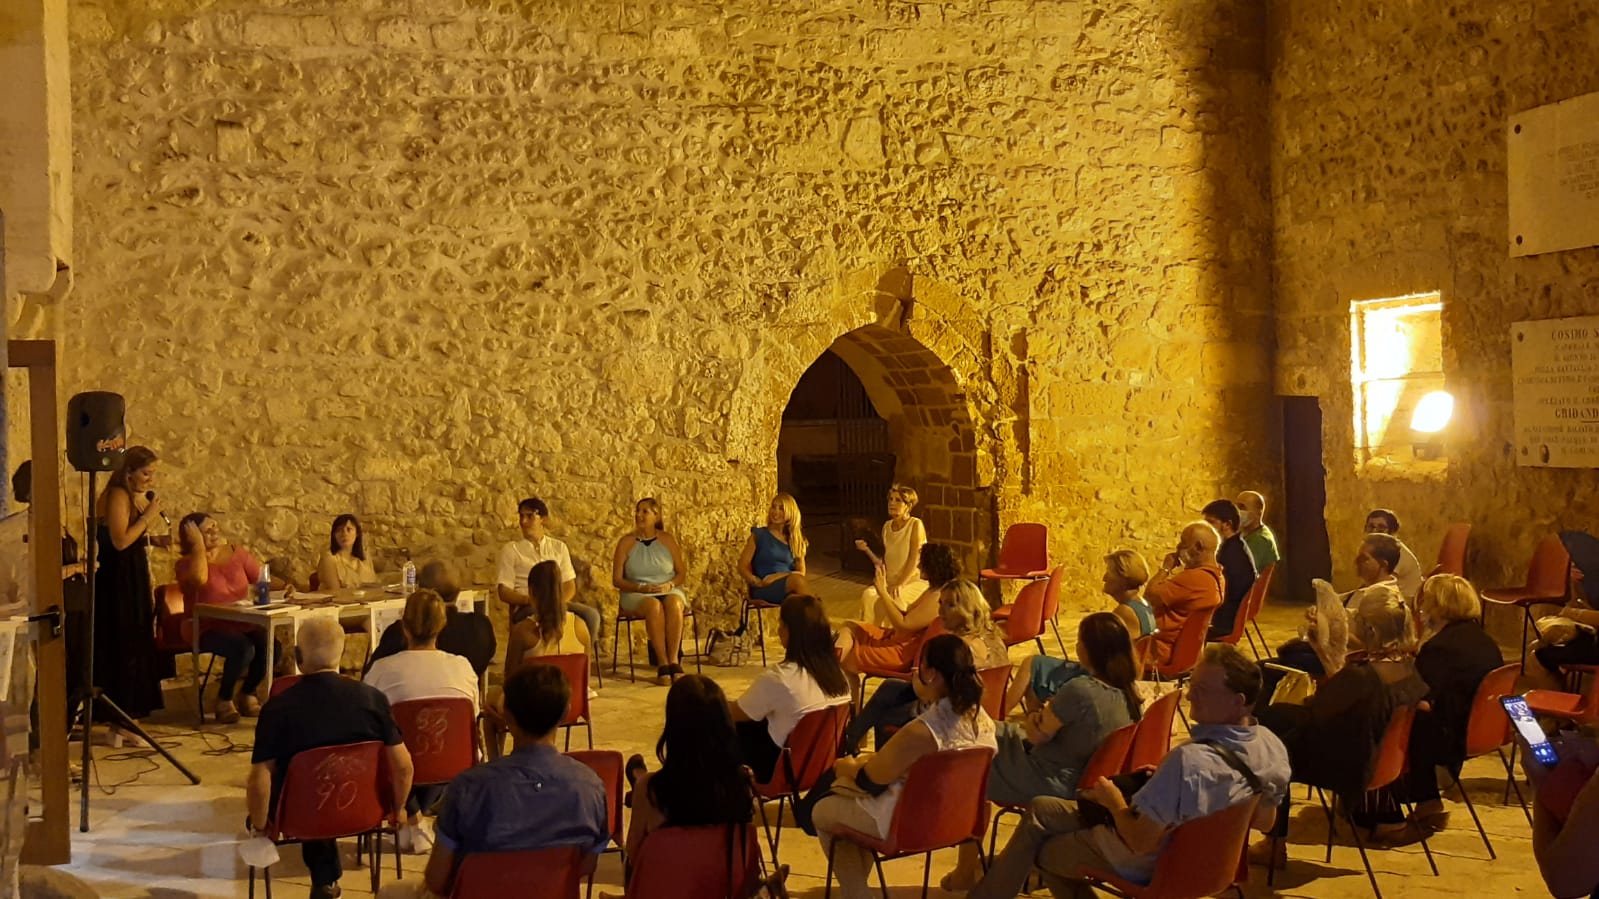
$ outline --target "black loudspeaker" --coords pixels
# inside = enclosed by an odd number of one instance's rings
[[[125,449],[125,401],[120,394],[101,391],[92,391],[73,395],[68,402],[66,418],[66,450],[69,463],[79,472],[108,472],[120,469]]]

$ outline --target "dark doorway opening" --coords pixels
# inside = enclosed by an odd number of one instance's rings
[[[871,562],[852,545],[858,535],[875,534],[883,518],[884,497],[894,482],[896,458],[891,449],[888,421],[877,411],[858,375],[835,353],[828,349],[807,370],[796,385],[783,414],[778,443],[778,488],[794,495],[803,513],[802,525],[811,547],[806,564],[817,573],[844,571],[871,574]]]
[[[1287,569],[1288,583],[1285,597],[1302,601],[1314,595],[1309,583],[1313,578],[1331,579],[1332,561],[1325,516],[1326,496],[1326,472],[1323,461],[1322,414],[1318,397],[1284,396],[1282,400],[1283,443],[1285,474],[1284,511],[1286,523],[1282,550]]]

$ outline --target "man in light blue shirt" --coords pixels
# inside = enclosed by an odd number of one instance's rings
[[[1255,798],[1256,792],[1242,772],[1230,764],[1223,747],[1253,773],[1261,788],[1252,827],[1268,831],[1290,780],[1289,754],[1274,734],[1255,724],[1250,714],[1261,687],[1259,667],[1230,644],[1209,645],[1192,678],[1189,689],[1193,740],[1171,751],[1129,802],[1107,778],[1080,791],[1079,798],[1095,801],[1111,814],[1115,826],[1091,826],[1079,817],[1077,802],[1049,797],[1035,799],[1026,818],[968,899],[1008,899],[1017,895],[1035,866],[1054,896],[1086,899],[1095,895],[1087,883],[1074,878],[1082,866],[1111,870],[1131,881],[1147,884],[1171,832],[1179,825]]]

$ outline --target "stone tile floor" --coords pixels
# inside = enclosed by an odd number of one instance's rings
[[[243,791],[253,722],[194,731],[192,695],[173,687],[168,694],[169,709],[148,722],[149,729],[203,778],[195,787],[163,762],[127,749],[95,747],[95,781],[114,791],[92,793],[89,834],[77,833],[77,792],[73,793],[73,860],[66,870],[88,882],[104,897],[245,897],[245,871],[233,844],[244,815]],[[1465,779],[1500,860],[1491,862],[1462,804],[1451,800],[1451,826],[1432,840],[1441,876],[1433,878],[1418,847],[1370,852],[1381,886],[1390,894],[1411,897],[1478,895],[1546,895],[1532,858],[1528,826],[1518,806],[1500,804],[1505,777],[1497,759],[1490,757],[1467,763]],[[1295,805],[1288,868],[1277,875],[1277,892],[1287,896],[1364,897],[1371,891],[1345,827],[1330,864],[1324,862],[1325,817],[1313,801]],[[665,689],[647,682],[607,674],[593,713],[596,745],[651,756],[660,726]],[[790,826],[780,845],[783,861],[793,867],[789,885],[794,895],[821,897],[825,860],[816,841]],[[823,574],[813,580],[836,618],[854,615],[860,584]],[[892,897],[919,896],[922,869],[919,858],[886,863]],[[287,848],[273,878],[284,896],[302,895],[309,883],[296,849]],[[1301,617],[1300,607],[1270,605],[1260,618],[1273,645],[1291,636]],[[367,895],[368,870],[353,867],[354,843],[346,840],[344,891],[349,898]],[[1064,604],[1060,624],[1068,642],[1079,617],[1107,603],[1098,596]],[[705,669],[736,697],[759,670],[751,666],[739,669]],[[599,889],[621,890],[621,864],[614,853],[602,857],[596,882]],[[935,884],[955,862],[952,850],[934,855],[931,896],[947,896]],[[1270,895],[1263,869],[1253,869],[1246,895]],[[402,862],[408,876],[419,876],[425,859],[406,855]],[[393,854],[388,855],[383,882],[393,879]],[[1019,661],[1026,654],[1017,646],[1012,657]]]

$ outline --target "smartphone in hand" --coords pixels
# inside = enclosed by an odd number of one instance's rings
[[[1554,745],[1548,738],[1532,713],[1524,698],[1520,696],[1508,695],[1500,698],[1501,703],[1515,728],[1535,760],[1547,768],[1553,768],[1559,763],[1559,757]]]

